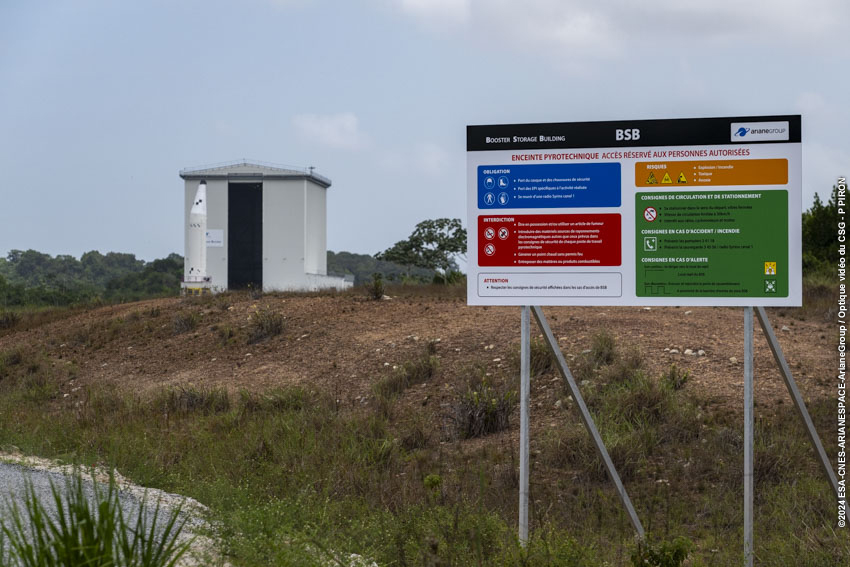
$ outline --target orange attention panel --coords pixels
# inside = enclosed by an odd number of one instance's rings
[[[718,186],[753,185],[785,185],[788,181],[788,159],[743,159],[737,160],[673,161],[639,162],[635,164],[635,187],[670,186]]]

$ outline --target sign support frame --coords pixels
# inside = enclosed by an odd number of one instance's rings
[[[753,479],[754,459],[754,393],[753,338],[754,332],[753,315],[754,311],[798,414],[806,429],[810,442],[816,453],[821,466],[834,493],[838,498],[839,490],[837,478],[799,390],[793,377],[789,366],[763,306],[744,307],[744,490],[744,555],[746,567],[752,567],[754,558],[753,521],[754,492]]]
[[[527,509],[528,499],[528,446],[529,440],[528,417],[530,341],[528,310],[533,314],[539,328],[543,333],[545,342],[556,362],[557,367],[579,409],[581,420],[592,439],[598,455],[614,485],[619,498],[640,541],[645,539],[645,531],[635,509],[605,446],[602,438],[588,409],[575,380],[566,362],[545,316],[540,306],[522,306],[521,364],[521,415],[520,438],[520,502],[519,517],[520,529],[519,534],[520,542],[524,546],[528,538],[528,513]],[[523,476],[523,466],[526,472]]]

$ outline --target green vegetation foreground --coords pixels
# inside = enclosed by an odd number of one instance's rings
[[[82,360],[61,359],[6,334],[7,344],[19,344],[0,353],[0,447],[88,464],[107,463],[138,483],[192,496],[212,508],[227,559],[236,565],[334,565],[355,553],[383,565],[679,565],[736,565],[741,561],[741,415],[689,388],[704,376],[677,366],[652,366],[645,356],[620,344],[598,321],[586,347],[566,352],[610,451],[649,534],[648,544],[640,547],[565,391],[557,395],[560,417],[536,433],[531,492],[532,541],[525,550],[516,541],[517,466],[516,457],[516,355],[494,361],[470,358],[468,367],[449,369],[444,344],[409,338],[408,358],[373,375],[371,395],[352,404],[341,390],[282,384],[274,388],[234,390],[183,384],[139,392],[133,382],[121,387],[89,380],[83,391],[64,396],[80,376]],[[756,560],[760,565],[843,566],[850,551],[847,533],[834,530],[834,500],[790,403],[762,410],[756,426]],[[87,332],[84,352],[98,353],[136,339],[147,327],[189,344],[217,340],[216,355],[293,349],[304,335],[293,323],[294,303],[314,306],[330,298],[282,296],[260,309],[245,326],[208,325],[212,316],[258,300],[233,295],[172,302],[170,311],[144,307]],[[427,312],[456,299],[399,294],[402,288],[387,290],[394,300],[375,302],[353,296],[338,304],[362,314],[400,301]],[[809,408],[830,454],[835,454],[833,399],[812,399]],[[536,342],[533,356],[534,384],[558,384],[548,353]],[[445,384],[456,375],[463,381],[448,391]],[[547,414],[535,405],[536,417]]]

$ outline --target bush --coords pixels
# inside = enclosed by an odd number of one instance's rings
[[[284,327],[284,317],[279,313],[267,308],[263,308],[256,311],[252,317],[248,332],[248,343],[252,344],[281,334]]]
[[[383,280],[383,275],[380,273],[373,273],[371,282],[367,283],[365,287],[366,294],[369,299],[377,301],[383,299],[385,292],[385,286]]]
[[[636,548],[631,555],[632,565],[636,567],[678,567],[682,566],[693,548],[693,544],[688,538],[680,536],[669,542],[663,541],[653,544],[646,541],[639,542]]]

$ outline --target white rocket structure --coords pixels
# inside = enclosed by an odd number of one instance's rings
[[[207,274],[207,255],[206,242],[207,222],[206,181],[202,180],[199,184],[189,216],[189,226],[186,249],[186,255],[184,267],[184,282],[189,283],[203,283],[209,281]]]

